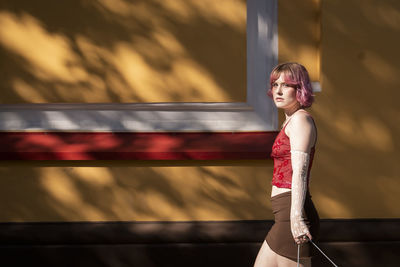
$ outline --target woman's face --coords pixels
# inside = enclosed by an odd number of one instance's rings
[[[278,109],[279,108],[286,109],[291,108],[299,104],[296,97],[296,89],[291,85],[286,83],[284,79],[284,75],[282,72],[279,77],[272,85],[272,94],[274,102]]]

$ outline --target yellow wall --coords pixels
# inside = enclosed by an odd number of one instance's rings
[[[58,1],[56,5],[52,0],[35,1],[27,0],[17,0],[0,2],[0,55],[1,91],[0,104],[29,103],[38,103],[137,102],[246,102],[246,0],[167,0],[141,0],[137,1],[115,0],[80,1]]]
[[[279,61],[300,61],[309,67],[312,79],[321,81],[322,92],[316,94],[316,102],[311,109],[318,126],[318,144],[312,176],[312,195],[322,218],[379,218],[400,217],[400,156],[399,152],[400,136],[400,113],[398,104],[400,83],[400,55],[397,51],[397,37],[400,33],[400,3],[396,1],[386,1],[358,0],[310,2],[305,6],[303,0],[279,0]],[[271,160],[259,161],[162,161],[48,162],[0,162],[0,221],[161,220],[218,220],[273,219],[269,204],[270,182],[273,167]],[[1,99],[13,99],[8,91]]]
[[[319,64],[320,56],[319,50],[320,42],[320,4],[319,0],[278,0],[278,31],[279,37],[278,42],[279,62],[295,61],[300,62],[306,67],[309,72],[310,77],[312,81],[318,81],[320,72]]]
[[[270,159],[265,161],[243,161],[239,162],[225,161],[155,161],[56,162],[52,161],[48,162],[0,162],[0,222],[15,221],[121,221],[130,220],[149,221],[212,220],[272,219],[269,204],[269,174],[273,172]]]
[[[365,0],[321,1],[319,5],[320,10],[315,10],[315,5],[302,5],[305,1],[279,0],[279,30],[286,35],[279,37],[279,61],[301,61],[309,54],[303,51],[312,51],[319,44],[321,93],[316,93],[316,101],[311,110],[318,124],[319,138],[312,180],[313,195],[318,207],[323,213],[324,217],[335,218],[369,218],[400,217],[400,153],[400,113],[398,99],[400,99],[400,55],[398,51],[398,36],[400,36],[400,2],[387,0],[381,1]],[[315,27],[306,27],[310,19],[318,17],[320,13],[321,29],[320,40],[314,43],[312,38],[306,42],[302,39],[298,51],[293,43],[300,35],[309,36]],[[304,60],[306,66],[313,69],[315,60]],[[285,29],[281,28],[284,18],[291,23],[285,23]],[[299,8],[300,12],[293,12],[294,7]],[[284,45],[289,42],[293,45],[289,48]],[[293,36],[288,40],[281,40],[288,36]],[[303,15],[312,13],[316,13],[308,17]]]

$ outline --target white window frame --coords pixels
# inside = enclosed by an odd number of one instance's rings
[[[194,131],[207,132],[231,131],[236,132],[269,131],[277,131],[278,121],[277,111],[272,101],[266,94],[268,83],[268,75],[278,61],[277,0],[247,0],[247,101],[240,103],[226,102],[214,103],[143,103],[71,104],[67,103],[53,104],[26,104],[0,105],[0,131],[71,131],[102,132],[106,131],[119,132],[190,132]]]

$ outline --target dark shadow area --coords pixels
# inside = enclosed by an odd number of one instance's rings
[[[88,266],[207,266],[252,266],[261,243],[272,224],[272,221],[223,221],[161,222],[86,222],[64,223],[40,223],[0,224],[1,249],[0,253],[3,264],[17,266],[33,265],[50,266],[74,266],[84,264]],[[400,245],[399,240],[399,219],[363,219],[347,220],[321,220],[321,229],[325,238],[314,242],[339,266],[395,266]],[[328,266],[331,264],[316,250],[312,266]]]

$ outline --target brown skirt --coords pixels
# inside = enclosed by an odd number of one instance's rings
[[[271,249],[278,254],[293,260],[297,260],[297,245],[295,242],[291,232],[290,219],[291,191],[279,194],[271,198],[271,204],[273,213],[275,218],[275,222],[268,233],[265,239]],[[306,224],[309,228],[313,241],[318,238],[319,226],[319,217],[311,198],[310,194],[307,191],[304,207],[304,216]],[[300,245],[300,259],[311,258],[314,253],[312,245],[308,242]]]

